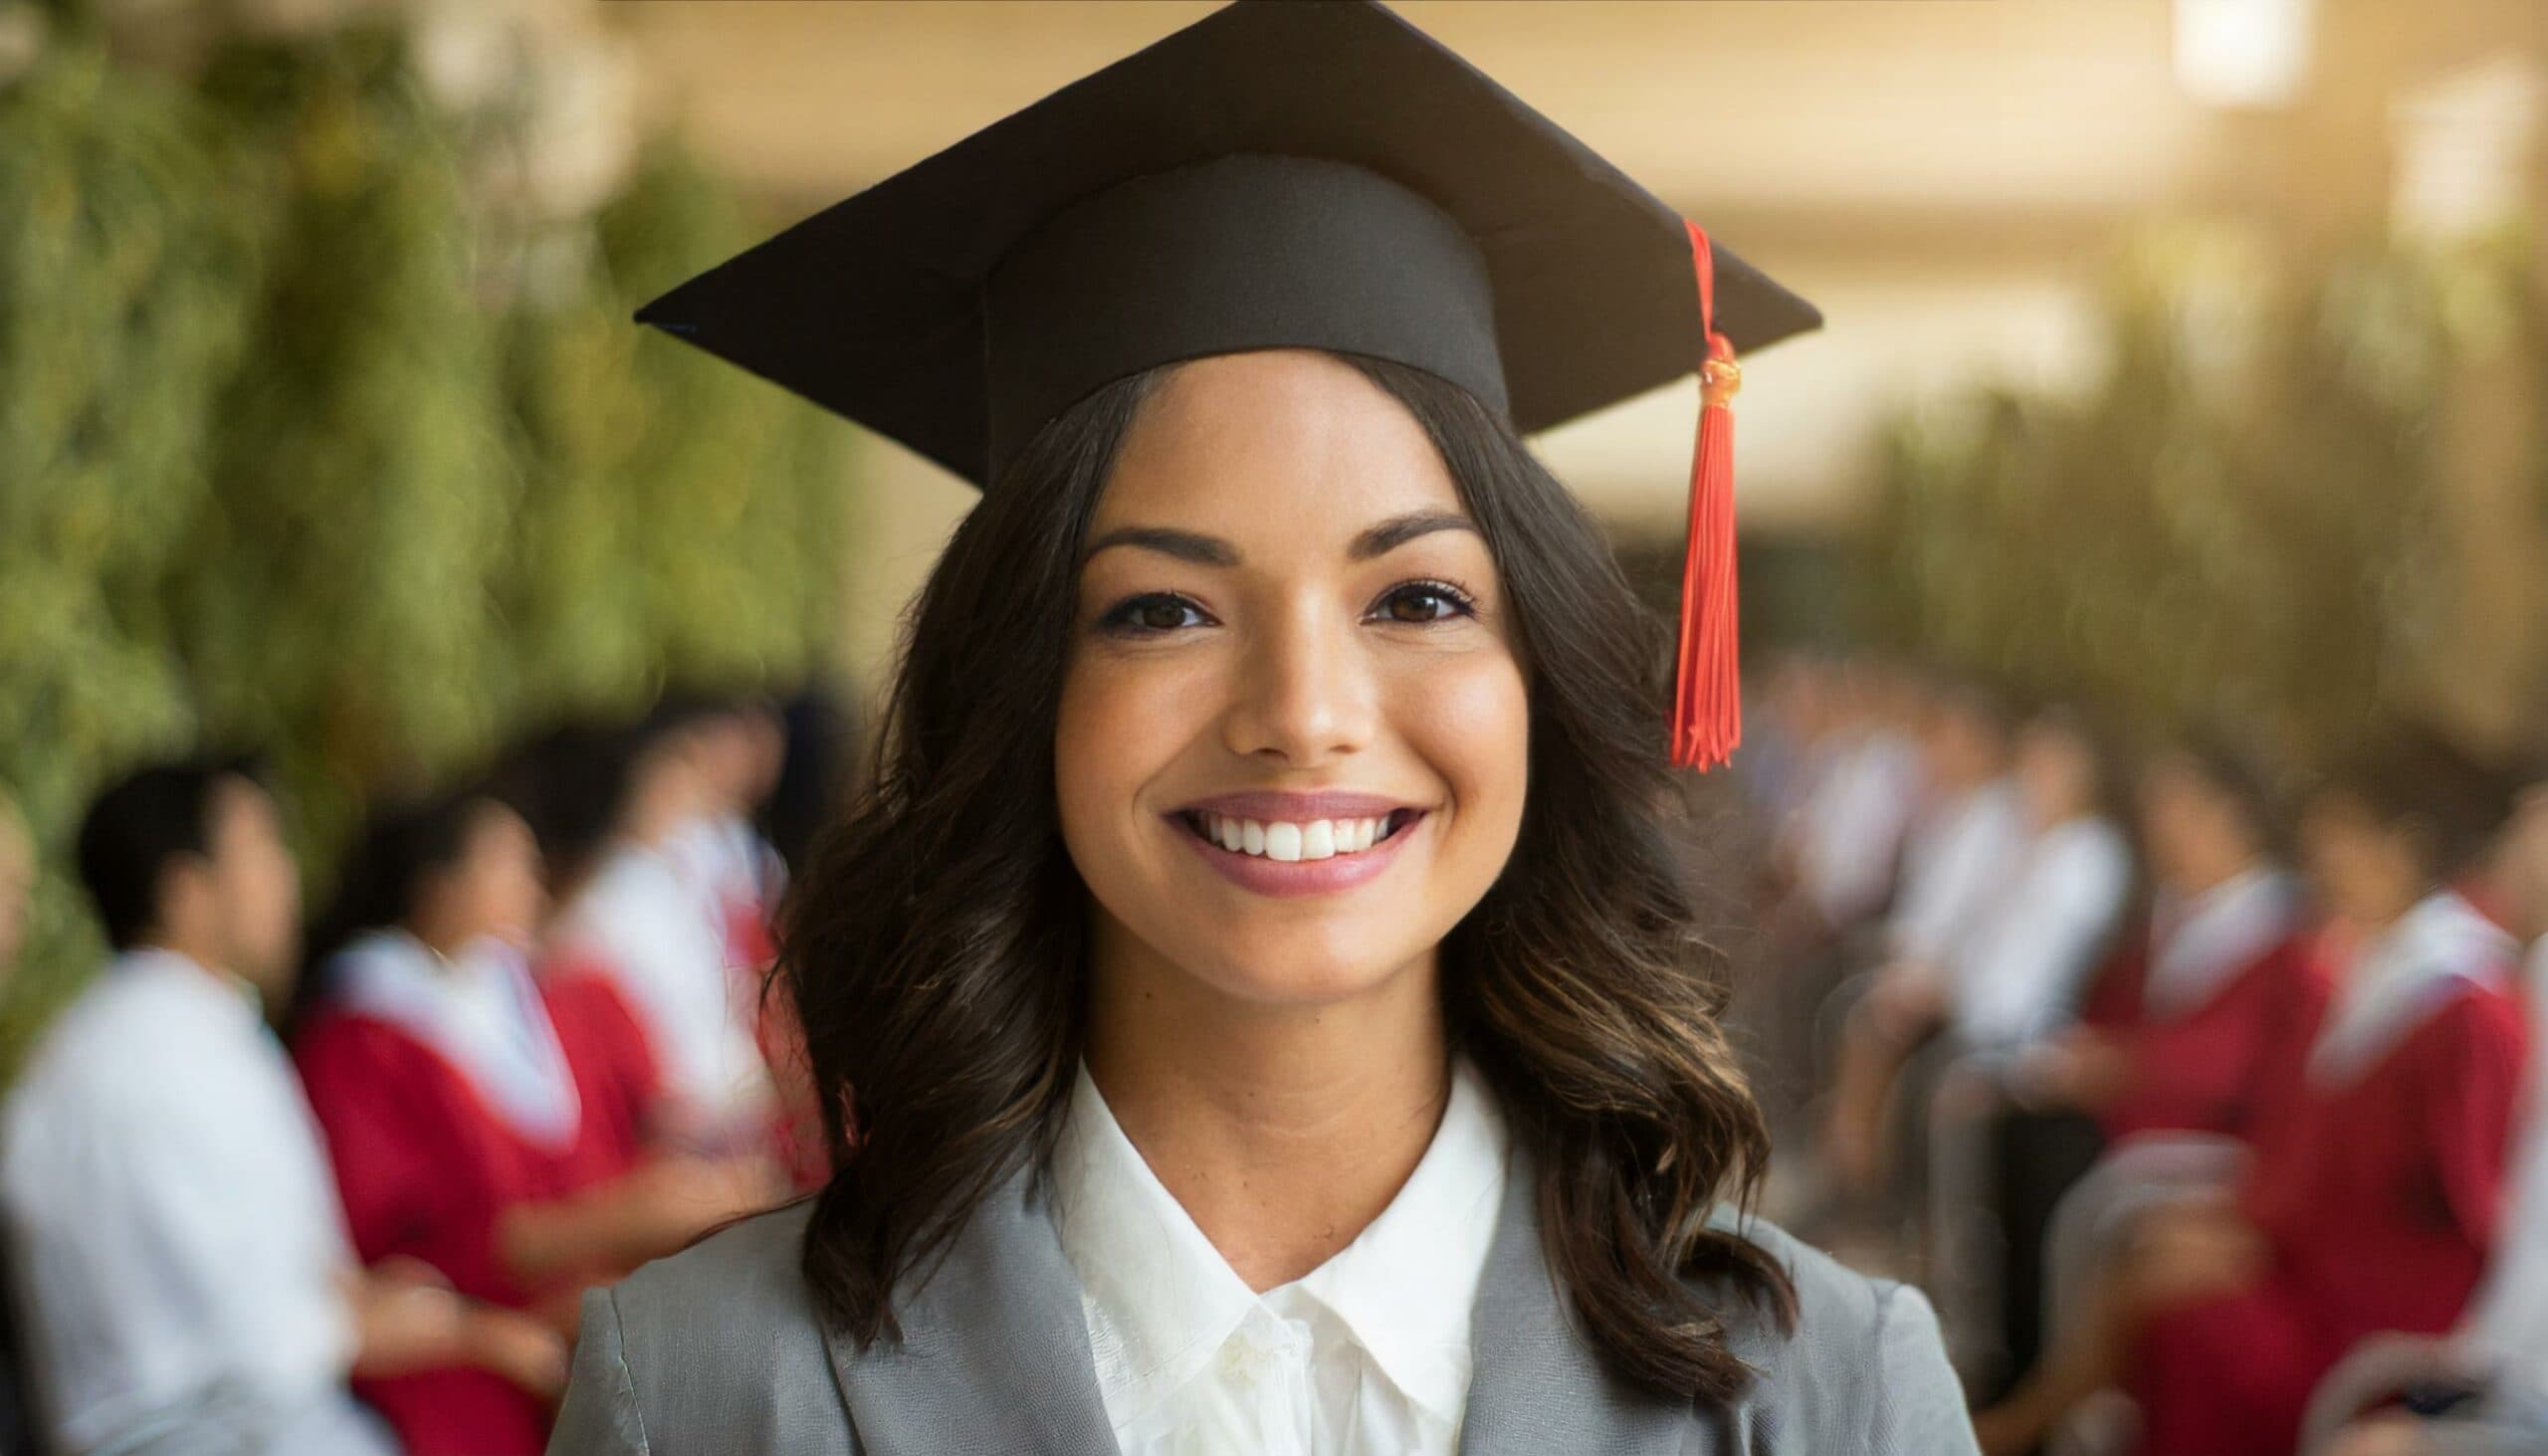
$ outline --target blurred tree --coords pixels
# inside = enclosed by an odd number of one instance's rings
[[[93,36],[63,33],[0,96],[0,776],[21,801],[43,855],[31,936],[6,1004],[43,1010],[67,995],[94,942],[68,870],[70,839],[85,800],[102,777],[136,757],[187,743],[198,722],[186,666],[173,649],[162,587],[210,494],[218,394],[245,354],[249,298],[262,268],[263,221],[257,209],[242,209],[224,158],[203,145],[207,114],[180,89],[116,69]],[[0,1055],[14,1049],[27,1018],[14,1015],[0,1031]]]
[[[822,415],[628,322],[635,304],[745,240],[752,226],[734,197],[665,144],[592,215],[522,218],[492,199],[475,158],[508,116],[455,113],[419,84],[406,32],[372,17],[281,36],[217,38],[186,79],[114,60],[67,4],[33,64],[0,86],[0,775],[24,802],[45,851],[39,924],[19,974],[0,996],[0,1076],[98,958],[67,856],[84,800],[138,758],[202,742],[263,747],[275,762],[314,895],[325,887],[331,855],[373,792],[469,764],[514,731],[561,712],[631,710],[674,678],[786,684],[823,667],[834,617],[846,432]]]
[[[2436,544],[2431,423],[2451,340],[2440,306],[2448,267],[2490,266],[2372,247],[2297,270],[2291,283],[2213,235],[2155,232],[2119,268],[2111,306],[2112,370],[2085,399],[2042,398],[2000,389],[1899,421],[1885,442],[1877,509],[1864,540],[1862,620],[1875,640],[2044,692],[2090,695],[2145,731],[2197,719],[2236,721],[2304,768],[2346,748],[2399,698],[2403,666],[2428,651],[2451,564]]]

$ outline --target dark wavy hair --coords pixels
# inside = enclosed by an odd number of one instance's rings
[[[1458,387],[1405,365],[1346,356],[1429,432],[1498,565],[1530,669],[1529,791],[1508,869],[1440,947],[1450,1036],[1487,1076],[1535,1177],[1548,1266],[1617,1374],[1678,1399],[1729,1400],[1752,1373],[1728,1347],[1728,1295],[1793,1326],[1796,1296],[1784,1270],[1753,1242],[1707,1223],[1721,1201],[1749,1205],[1768,1154],[1765,1128],[1718,1019],[1728,997],[1725,958],[1702,939],[1688,876],[1683,798],[1664,756],[1666,635],[1633,595],[1592,520],[1496,414]],[[1102,388],[1046,427],[957,529],[912,612],[869,785],[821,841],[785,907],[778,978],[805,1030],[836,1172],[813,1205],[801,1261],[819,1310],[861,1345],[898,1335],[891,1297],[899,1279],[940,1255],[974,1207],[1021,1167],[1040,1178],[1082,1050],[1086,897],[1058,830],[1052,746],[1085,531],[1118,450],[1162,368]]]

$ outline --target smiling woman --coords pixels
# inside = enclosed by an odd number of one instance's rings
[[[1537,115],[1377,6],[1244,4],[1224,11],[676,291],[645,316],[929,452],[986,487],[914,607],[875,781],[794,886],[780,974],[803,1023],[838,1172],[811,1203],[745,1222],[588,1302],[559,1451],[1957,1452],[1971,1438],[1921,1297],[1856,1277],[1742,1214],[1767,1144],[1721,1028],[1721,958],[1701,940],[1678,856],[1690,832],[1662,745],[1670,641],[1639,608],[1591,519],[1522,443],[1527,430],[1686,372],[1707,348],[1710,281],[1752,344],[1808,324],[1811,311],[1720,251]],[[1235,135],[1199,157],[1165,137],[1201,114]],[[1404,116],[1339,103],[1385,92],[1408,102]],[[910,237],[936,237],[950,256],[913,268]]]

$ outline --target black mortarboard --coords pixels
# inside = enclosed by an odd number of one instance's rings
[[[989,486],[1043,423],[1098,386],[1161,363],[1252,348],[1301,345],[1387,358],[1444,376],[1534,432],[1693,372],[1709,353],[1708,251],[1703,234],[1578,140],[1444,47],[1372,0],[1239,0],[785,231],[651,302],[636,315],[907,445],[978,486]],[[1753,349],[1819,323],[1813,308],[1720,248],[1713,254],[1713,328],[1732,349]],[[1730,515],[1723,563],[1685,606],[1685,639],[1698,598],[1723,599],[1730,652]]]

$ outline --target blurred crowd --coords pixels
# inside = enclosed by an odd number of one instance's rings
[[[1734,782],[1758,834],[1759,898],[1733,1009],[1777,1143],[1770,1210],[1845,1256],[1919,1282],[1941,1308],[1987,1451],[2244,1456],[2548,1451],[2548,1119],[2535,1106],[2548,942],[2548,766],[2486,762],[2406,725],[2306,778],[2219,728],[2126,745],[2082,703],[2018,704],[1984,682],[1880,659],[1794,657],[1765,679]],[[309,916],[279,803],[252,761],[202,759],[145,766],[97,796],[76,859],[113,957],[44,1037],[0,1108],[0,1203],[7,1249],[0,1450],[503,1454],[541,1450],[583,1293],[727,1220],[816,1186],[828,1167],[797,1029],[764,987],[787,870],[834,799],[848,731],[820,703],[682,693],[635,722],[544,730],[467,781],[381,805]],[[23,825],[0,804],[0,968],[15,955],[35,860]]]
[[[0,1451],[523,1454],[542,1450],[585,1290],[818,1182],[827,1165],[796,1029],[764,985],[785,870],[834,798],[849,728],[819,693],[784,705],[743,695],[679,694],[635,722],[565,725],[524,742],[479,776],[381,806],[339,868],[331,894],[307,918],[281,805],[252,760],[181,760],[145,766],[98,795],[80,830],[76,863],[113,956],[46,1032],[0,1109],[0,1188],[9,1290]],[[0,969],[13,958],[34,865],[22,824],[0,809]]]
[[[2548,1119],[2538,1107],[2540,976],[2548,973],[2548,765],[2489,762],[2420,725],[2383,728],[2336,765],[2304,776],[2221,728],[2125,746],[2087,704],[2019,704],[1984,682],[1871,657],[1796,657],[1773,672],[1738,767],[1763,847],[1758,933],[1741,958],[1735,1010],[1778,1141],[1769,1202],[1806,1235],[1921,1284],[1940,1307],[1987,1452],[2148,1453],[2154,1456],[2548,1451]]]

